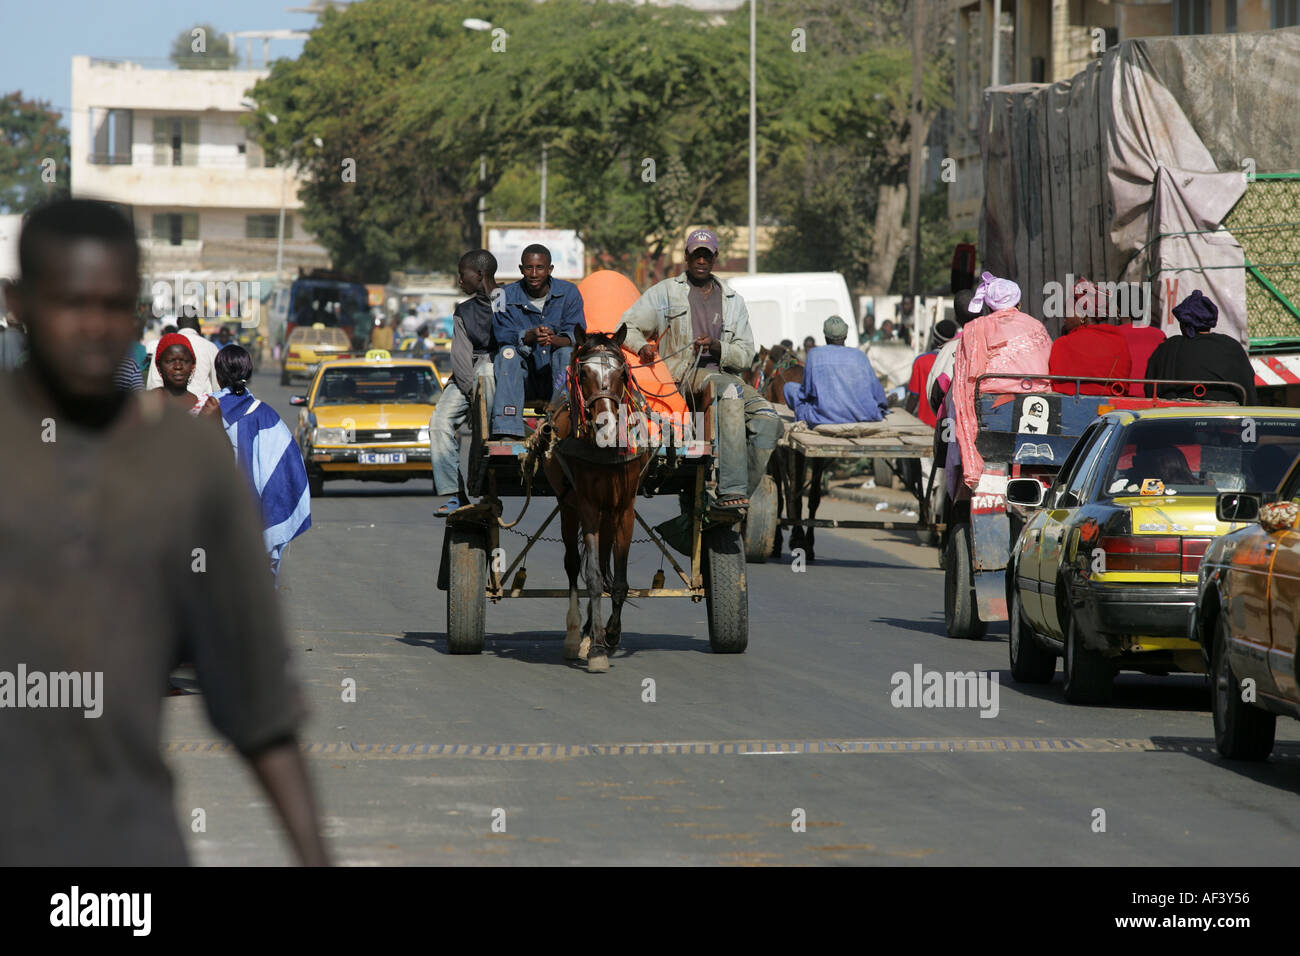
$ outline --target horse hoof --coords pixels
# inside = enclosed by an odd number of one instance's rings
[[[584,636],[578,646],[577,659],[584,660],[588,660],[591,646],[591,638]]]
[[[609,659],[604,647],[597,647],[590,655],[587,660],[587,669],[589,673],[606,673],[609,669]]]

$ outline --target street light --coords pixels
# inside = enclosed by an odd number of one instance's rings
[[[480,197],[478,203],[478,221],[480,233],[480,245],[485,241],[486,201],[485,194],[481,188],[486,178],[486,168],[485,155],[480,153]],[[466,18],[461,23],[464,28],[474,31],[487,31],[492,29],[492,24],[488,21],[476,18]]]
[[[748,272],[753,275],[756,271],[757,179],[756,170],[756,0],[750,0],[749,117],[749,166],[748,170],[749,190],[748,231],[749,235],[748,252]]]

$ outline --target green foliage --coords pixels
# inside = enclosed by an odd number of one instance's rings
[[[182,31],[172,42],[169,58],[180,69],[230,70],[236,67],[237,57],[230,37],[219,32],[211,24],[203,23]],[[193,30],[203,30],[203,34],[196,37]]]
[[[463,249],[479,244],[477,202],[487,195],[489,221],[536,219],[540,146],[549,150],[548,226],[577,229],[599,262],[629,270],[640,264],[654,274],[694,222],[735,223],[746,217],[748,110],[748,16],[745,8],[723,18],[687,9],[597,0],[369,0],[324,13],[297,61],[280,60],[251,93],[261,106],[250,122],[255,136],[276,157],[295,160],[305,173],[304,223],[331,252],[338,265],[380,281],[399,264],[449,270]],[[793,248],[815,248],[822,267],[863,275],[873,229],[874,182],[906,177],[911,53],[897,25],[906,8],[894,0],[828,0],[812,20],[791,0],[761,4],[758,37],[759,159],[763,221],[778,225],[784,241],[772,261],[794,261]],[[926,67],[926,101],[945,95],[943,57],[936,53]],[[806,23],[808,53],[791,51],[791,25]],[[346,157],[356,162],[356,182],[342,182],[339,168]],[[496,30],[475,32],[461,25],[467,17],[488,20]]]
[[[918,284],[922,294],[950,295],[951,289],[951,266],[955,246],[962,242],[977,243],[974,231],[955,231],[950,228],[947,216],[947,194],[945,185],[941,184],[921,196],[921,257]],[[896,267],[890,289],[891,293],[900,294],[908,290],[909,266],[907,257],[901,257]]]
[[[70,191],[68,131],[61,125],[62,115],[50,109],[48,102],[25,100],[19,91],[0,97],[0,212],[9,213],[25,212],[42,201],[68,195]]]

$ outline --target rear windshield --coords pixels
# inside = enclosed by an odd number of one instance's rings
[[[436,402],[441,390],[431,369],[417,366],[400,367],[355,367],[326,369],[315,397],[315,404],[423,403],[430,404]]]
[[[294,345],[317,346],[331,348],[349,349],[350,343],[347,335],[342,329],[336,328],[315,329],[310,328],[297,328],[289,335],[289,344]]]
[[[1225,491],[1274,492],[1300,454],[1300,421],[1258,418],[1159,420],[1137,421],[1124,431],[1120,451],[1102,492],[1111,496],[1172,493],[1177,494],[1212,495]]]

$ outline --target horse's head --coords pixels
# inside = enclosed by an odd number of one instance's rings
[[[576,327],[570,381],[570,401],[578,419],[580,431],[584,431],[603,411],[617,417],[619,405],[625,400],[629,373],[622,349],[626,334],[626,326],[621,324],[614,334],[588,333]]]

